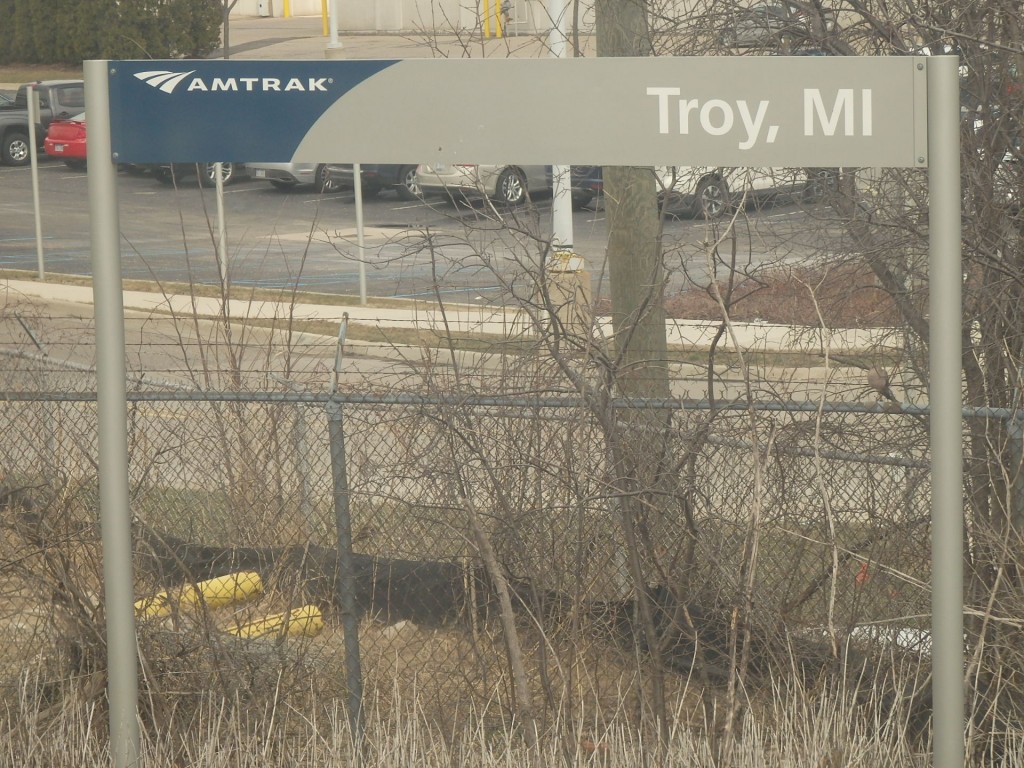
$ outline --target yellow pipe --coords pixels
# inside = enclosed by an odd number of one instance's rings
[[[321,612],[316,606],[306,605],[288,612],[274,615],[245,624],[227,629],[228,633],[245,638],[257,638],[269,635],[286,636],[315,636],[323,629],[324,624]]]
[[[483,33],[485,38],[491,38],[491,0],[483,0]]]
[[[283,0],[283,14],[284,18],[290,18],[291,14],[290,0]]]
[[[239,572],[197,583],[185,585],[179,588],[158,593],[152,596],[138,600],[134,604],[136,616],[141,619],[162,617],[171,614],[175,605],[188,606],[203,603],[211,608],[218,608],[246,600],[262,591],[262,584],[260,576],[257,572]]]
[[[329,19],[328,0],[321,0],[322,28],[322,34],[326,37],[330,35]],[[288,0],[285,0],[287,8]]]

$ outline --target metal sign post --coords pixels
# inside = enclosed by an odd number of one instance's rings
[[[964,764],[965,684],[964,677],[963,478],[961,352],[962,297],[961,236],[961,190],[959,158],[959,78],[957,57],[943,56],[928,61],[929,197],[930,419],[932,520],[933,751],[935,768],[961,768]]]
[[[137,689],[129,523],[123,314],[114,162],[296,162],[477,163],[819,167],[929,167],[933,613],[934,758],[937,768],[962,768],[964,752],[963,521],[960,342],[961,282],[958,59],[954,57],[778,57],[654,57],[638,58],[361,60],[316,62],[199,60],[86,62],[85,73],[90,128],[89,179],[96,306],[100,434],[100,478],[110,666],[111,736],[116,766],[128,766],[139,752],[135,710]],[[529,121],[536,114],[559,115],[539,129]],[[423,82],[444,83],[444,88],[423,88]],[[409,113],[431,118],[409,122]]]
[[[45,281],[45,273],[40,198],[39,194],[38,149],[36,127],[40,120],[40,107],[39,92],[33,87],[28,89],[28,123],[32,189],[35,224],[35,234],[37,253],[38,277],[40,281]]]
[[[99,461],[99,496],[107,643],[108,687],[111,757],[114,768],[132,768],[139,758],[140,740],[137,716],[138,694],[138,653],[135,626],[128,460],[125,340],[116,168],[112,160],[106,61],[87,61],[84,66],[87,111],[90,117],[87,149],[94,301],[96,330]]]

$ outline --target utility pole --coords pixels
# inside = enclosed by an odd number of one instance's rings
[[[339,49],[343,48],[343,44],[339,40],[338,26],[339,26],[338,18],[339,12],[338,0],[329,0],[329,29],[328,56],[333,58]],[[358,184],[358,178],[356,183]]]
[[[574,239],[572,213],[571,182],[570,166],[554,165],[552,169],[552,250],[554,254],[573,253]],[[566,29],[566,19],[568,8],[568,0],[548,0],[548,11],[551,22],[548,38],[548,45],[551,58],[565,58],[567,46]],[[550,119],[557,120],[559,115],[551,115]]]

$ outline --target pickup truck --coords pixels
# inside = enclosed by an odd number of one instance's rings
[[[28,109],[28,93],[34,87],[39,93],[40,119],[36,126],[36,142],[41,153],[49,122],[55,119],[66,119],[82,113],[85,109],[84,82],[80,80],[51,80],[24,84],[19,87],[12,104],[0,106],[0,163],[17,166],[28,164],[30,160]]]

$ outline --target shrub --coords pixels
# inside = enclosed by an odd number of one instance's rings
[[[223,9],[220,0],[134,0],[130,4],[113,0],[0,0],[0,18],[8,20],[4,42],[0,49],[0,64],[20,63],[79,64],[86,59],[157,58],[205,57],[219,45]]]

